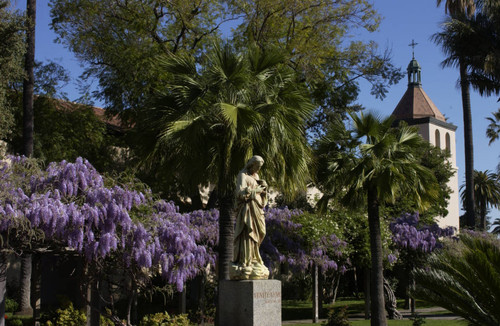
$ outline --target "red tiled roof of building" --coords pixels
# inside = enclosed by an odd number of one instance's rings
[[[392,116],[397,120],[417,119],[427,117],[433,117],[446,123],[446,119],[422,88],[422,86],[410,85],[407,90],[392,113]]]

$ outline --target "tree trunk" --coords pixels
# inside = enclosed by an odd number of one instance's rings
[[[355,296],[358,300],[359,298],[359,287],[358,282],[357,269],[354,265],[353,270],[354,284],[355,292]]]
[[[32,265],[32,254],[26,254],[26,253],[21,256],[21,277],[20,281],[19,302],[19,311],[15,314],[29,315],[33,315],[33,310],[31,304],[31,287]]]
[[[465,188],[465,199],[466,221],[467,227],[473,229],[476,227],[476,221],[474,205],[474,162],[472,124],[470,95],[470,89],[466,65],[461,57],[459,60],[460,77],[460,81],[462,100],[463,113],[464,131],[465,162],[465,177],[466,181]]]
[[[34,119],[33,103],[34,81],[35,41],[36,9],[36,0],[27,0],[26,43],[25,66],[25,77],[23,83],[23,154],[28,157],[32,156],[33,152],[33,141]],[[20,287],[20,300],[19,313],[26,314],[32,314],[33,312],[30,302],[31,290],[31,276],[32,264],[31,260],[32,256],[30,254],[22,256]]]
[[[221,281],[229,280],[230,276],[229,274],[231,263],[233,259],[234,226],[233,205],[233,194],[231,193],[220,197],[219,231],[218,265],[218,276],[219,286]],[[215,324],[219,326],[220,317],[219,315],[220,311],[219,306],[225,302],[223,302],[225,298],[220,298],[218,290],[217,295],[216,303],[217,301]]]
[[[230,276],[229,275],[231,263],[233,259],[234,226],[233,205],[233,194],[226,194],[221,198],[220,203],[219,228],[219,242],[218,271],[218,281],[229,280]]]
[[[87,326],[100,326],[100,315],[99,311],[100,307],[100,301],[98,287],[98,282],[96,279],[92,279],[89,284],[87,290],[87,303],[88,301],[87,310]]]
[[[33,141],[34,119],[33,101],[34,85],[34,75],[35,53],[35,36],[36,14],[36,0],[27,0],[27,26],[26,37],[27,49],[25,57],[25,77],[23,83],[23,145],[24,155],[28,157],[32,156],[33,152]]]
[[[371,326],[387,326],[387,321],[385,311],[383,277],[383,258],[380,223],[379,207],[375,191],[370,189],[368,192],[368,213],[371,254],[371,303]]]
[[[41,311],[41,297],[42,275],[42,258],[41,253],[36,253],[32,255],[31,265],[32,263],[31,284],[31,303],[33,318],[34,323],[40,323]]]
[[[487,206],[485,200],[482,200],[480,204],[480,219],[481,217],[480,224],[480,230],[483,231],[487,231],[487,222],[486,218],[487,212]]]
[[[363,284],[365,300],[364,311],[364,318],[366,319],[370,319],[370,308],[371,304],[370,287],[370,273],[369,269],[365,267],[363,270]]]
[[[127,309],[127,325],[132,325],[132,311],[134,306],[136,302],[136,292],[135,287],[133,287],[130,292],[130,296],[128,300]]]
[[[323,275],[323,271],[321,267],[318,267],[318,311],[320,318],[323,316],[323,311],[324,293],[324,284],[325,276]]]
[[[313,303],[313,323],[318,323],[319,319],[318,290],[318,265],[314,262],[312,268],[313,289],[313,295],[312,299]]]
[[[6,293],[7,269],[8,262],[7,261],[7,254],[4,252],[0,252],[0,326],[5,326],[5,318],[3,317],[5,314],[5,302],[6,296],[5,298]]]
[[[332,300],[332,304],[335,304],[337,296],[338,290],[338,289],[340,282],[341,275],[339,272],[334,279],[333,285],[332,283],[333,289],[332,293],[333,295]]]

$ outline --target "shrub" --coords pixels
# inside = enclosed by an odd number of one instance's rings
[[[181,315],[171,316],[166,312],[161,313],[157,313],[144,316],[139,325],[140,326],[189,326],[190,324],[189,320],[186,315]]]
[[[328,315],[328,320],[325,322],[321,324],[324,326],[350,326],[351,324],[348,320],[348,316],[347,312],[348,306],[344,306],[337,308],[331,309]]]
[[[6,298],[5,305],[5,311],[8,312],[15,312],[18,310],[19,304],[15,300],[8,298]]]
[[[86,317],[85,313],[74,308],[71,301],[66,309],[57,309],[56,312],[57,316],[55,322],[56,326],[62,325],[67,326],[86,326]],[[53,323],[48,322],[51,324]]]
[[[23,326],[23,323],[21,319],[15,318],[9,318],[7,319],[6,320],[6,326]]]
[[[439,306],[445,308],[467,320],[470,325],[493,326],[500,326],[500,274],[500,240],[488,234],[465,232],[461,232],[458,242],[449,242],[444,249],[431,255],[428,261],[428,266],[417,268],[414,272],[417,288],[413,291],[416,298],[420,298]]]

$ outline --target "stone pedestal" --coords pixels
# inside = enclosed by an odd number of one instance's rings
[[[243,281],[222,281],[219,288],[219,292],[220,326],[281,326],[281,282],[277,280],[247,280]]]

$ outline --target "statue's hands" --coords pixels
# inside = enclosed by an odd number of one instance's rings
[[[255,189],[257,190],[255,190],[257,194],[258,194],[262,193],[266,191],[266,188],[261,185],[260,185]]]
[[[268,185],[266,181],[264,180],[259,180],[259,185],[263,187],[264,188],[268,188]]]

